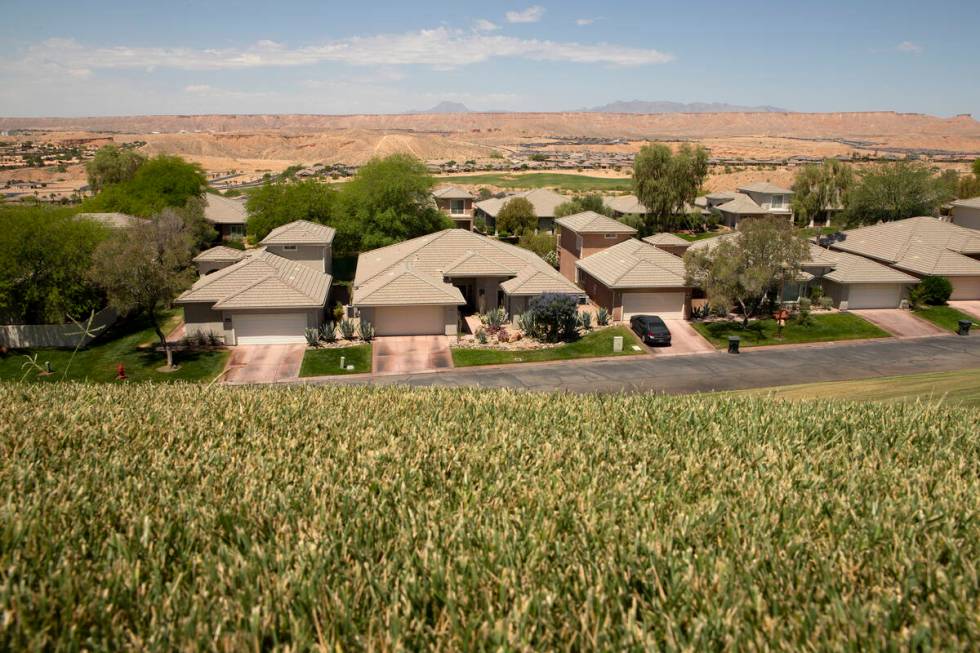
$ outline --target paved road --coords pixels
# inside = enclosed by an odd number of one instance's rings
[[[626,360],[621,359],[540,364],[521,364],[488,368],[458,368],[453,371],[427,374],[365,377],[315,381],[321,383],[369,384],[403,384],[411,386],[467,386],[515,388],[533,390],[564,390],[574,392],[619,392],[652,391],[676,394],[749,388],[976,368],[980,369],[980,336],[962,337],[952,335],[909,340],[888,339],[805,347],[778,347],[744,351],[738,355],[719,353],[678,356],[644,356]]]

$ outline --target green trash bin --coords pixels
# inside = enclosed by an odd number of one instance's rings
[[[969,335],[970,329],[973,323],[969,320],[958,320],[958,329],[957,334],[961,336],[965,336]]]
[[[737,354],[739,353],[740,341],[740,336],[728,336],[728,353]]]

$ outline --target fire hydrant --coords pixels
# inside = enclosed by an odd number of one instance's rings
[[[117,372],[115,380],[126,380],[127,377],[123,363],[118,363],[116,368]]]

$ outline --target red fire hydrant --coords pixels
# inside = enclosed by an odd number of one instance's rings
[[[127,377],[123,363],[117,363],[117,371],[116,380],[126,380]]]

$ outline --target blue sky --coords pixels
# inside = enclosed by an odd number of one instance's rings
[[[389,113],[429,107],[443,100],[460,101],[475,110],[562,111],[631,99],[768,104],[801,111],[892,110],[947,115],[980,112],[980,11],[977,1],[763,1],[497,2],[415,1],[411,2],[241,1],[3,1],[0,10],[0,116],[198,113]]]

